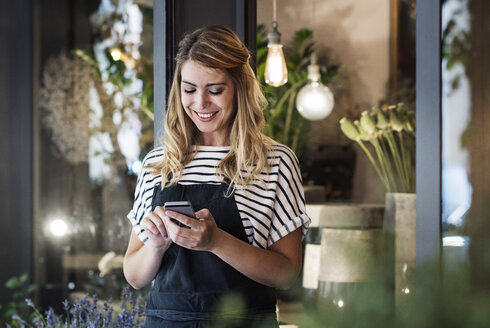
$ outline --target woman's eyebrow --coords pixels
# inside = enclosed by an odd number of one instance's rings
[[[225,85],[226,87],[227,83],[223,82],[217,82],[215,83],[209,83],[205,85],[205,87],[209,87],[214,86]],[[183,83],[196,87],[196,84],[183,80],[180,82]]]

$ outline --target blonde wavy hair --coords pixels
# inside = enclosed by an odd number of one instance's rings
[[[176,58],[176,67],[169,96],[165,125],[165,134],[163,140],[164,157],[162,161],[151,166],[155,174],[160,173],[162,177],[162,187],[177,183],[182,177],[183,169],[197,155],[193,146],[202,144],[202,135],[195,125],[185,112],[181,100],[181,72],[183,64],[190,59],[204,66],[225,71],[234,83],[235,91],[234,99],[235,111],[230,121],[230,151],[220,162],[217,169],[217,176],[231,180],[230,186],[233,190],[238,186],[248,186],[255,180],[263,181],[259,175],[264,169],[268,170],[267,153],[272,143],[271,139],[262,134],[262,130],[265,124],[263,110],[267,103],[259,84],[250,65],[250,53],[233,31],[223,26],[208,26],[199,29],[185,36],[179,44],[179,48]]]

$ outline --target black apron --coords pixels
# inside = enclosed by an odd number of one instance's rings
[[[242,274],[213,254],[206,251],[194,251],[172,244],[163,256],[162,264],[155,279],[147,304],[145,327],[171,327],[175,328],[200,327],[278,327],[276,316],[276,299],[274,289],[253,281]],[[175,184],[162,190],[160,183],[155,186],[152,203],[152,211],[157,206],[163,206],[166,201],[186,200],[191,202],[195,211],[206,208],[212,213],[218,227],[239,239],[249,243],[233,196],[224,197],[229,185],[222,183],[218,185],[205,184],[187,185]]]

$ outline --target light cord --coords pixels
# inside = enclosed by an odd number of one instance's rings
[[[276,0],[273,0],[273,21],[276,22],[277,22],[277,12],[276,14],[277,7]]]

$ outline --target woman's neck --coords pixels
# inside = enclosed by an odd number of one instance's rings
[[[230,146],[230,144],[229,137],[220,136],[208,135],[209,136],[203,135],[200,141],[199,145],[208,146],[216,146],[221,147],[226,146]]]

